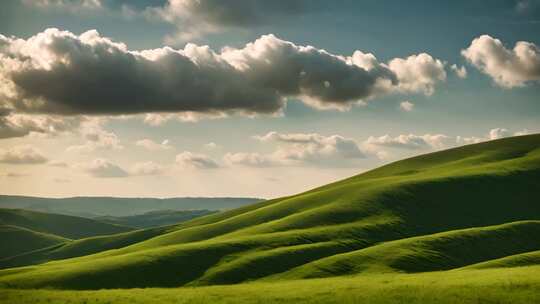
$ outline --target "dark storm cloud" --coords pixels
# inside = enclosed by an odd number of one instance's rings
[[[159,112],[227,113],[236,112],[251,114],[277,113],[282,110],[288,97],[297,97],[307,104],[317,108],[346,108],[359,101],[394,92],[423,92],[430,95],[435,84],[445,79],[444,63],[426,54],[413,55],[405,59],[395,58],[387,64],[379,63],[373,55],[357,51],[351,56],[335,55],[311,46],[298,46],[270,35],[263,36],[241,49],[225,48],[218,54],[208,47],[189,44],[183,49],[177,50],[168,47],[141,51],[130,51],[124,44],[111,41],[93,30],[78,36],[66,31],[49,29],[26,40],[0,36],[0,79],[4,80],[0,88],[1,101],[5,106],[20,112],[67,114],[121,114]]]

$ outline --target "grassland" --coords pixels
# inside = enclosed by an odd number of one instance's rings
[[[349,277],[275,282],[276,283],[248,283],[225,286],[171,288],[117,289],[93,291],[43,290],[0,290],[0,302],[5,304],[64,303],[107,304],[182,303],[198,304],[217,303],[237,304],[246,303],[266,303],[335,304],[359,303],[382,304],[392,303],[423,304],[459,304],[468,303],[477,304],[494,303],[530,304],[540,302],[540,275],[540,266],[503,269],[475,270],[461,270],[413,274],[374,274]]]
[[[17,209],[0,209],[0,224],[16,226],[30,229],[34,231],[51,234],[72,239],[78,239],[92,236],[114,234],[129,231],[134,229],[128,227],[106,223],[85,218],[56,214]]]
[[[369,299],[369,303],[393,301],[399,303],[464,303],[529,303],[538,298],[539,280],[538,252],[540,248],[540,134],[505,139],[438,152],[396,162],[362,174],[297,195],[266,201],[170,226],[80,240],[45,250],[40,250],[0,262],[3,267],[24,266],[0,271],[0,288],[5,288],[6,299],[21,301],[46,297],[72,299],[74,292],[35,290],[43,288],[80,290],[116,289],[103,291],[86,291],[81,294],[100,301],[127,302],[137,294],[148,300],[164,299],[181,303],[207,303],[215,298],[226,303],[258,302],[337,303],[356,302]],[[227,284],[231,286],[201,287]]]
[[[25,228],[14,226],[4,225],[0,225],[0,238],[2,241],[2,245],[0,248],[0,259],[15,256],[22,253],[29,252],[34,250],[51,246],[69,241],[71,240],[54,235],[34,231]]]

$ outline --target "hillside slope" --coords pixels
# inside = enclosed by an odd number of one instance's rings
[[[53,262],[37,266],[0,270],[0,285],[28,288],[50,287],[80,289],[147,287],[172,287],[186,285],[227,284],[259,279],[275,280],[386,272],[417,272],[453,269],[540,249],[540,202],[540,135],[530,135],[492,141],[419,156],[390,164],[362,174],[297,195],[262,202],[164,228],[142,241],[126,242],[126,246],[85,256]],[[27,262],[37,261],[28,256]],[[102,239],[106,244],[112,237]]]
[[[135,215],[119,217],[109,216],[97,217],[93,219],[103,222],[124,226],[136,228],[146,228],[170,225],[183,222],[202,216],[218,212],[217,211],[203,210],[158,210]]]
[[[76,239],[100,235],[114,234],[133,230],[132,228],[106,223],[84,218],[71,216],[38,212],[16,209],[0,209],[0,224],[22,227],[38,232],[46,233],[68,238]]]
[[[51,246],[69,241],[69,239],[64,238],[54,235],[33,231],[25,228],[14,226],[4,225],[0,225],[0,238],[1,242],[0,251],[0,259],[11,257],[38,249]]]

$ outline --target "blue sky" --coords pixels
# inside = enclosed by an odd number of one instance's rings
[[[9,0],[3,2],[0,17],[0,75],[5,85],[0,87],[0,192],[7,194],[55,196],[92,195],[136,196],[245,196],[274,197],[306,190],[401,158],[445,148],[503,137],[540,131],[540,113],[540,2],[532,0],[478,1],[256,1],[233,1]]]

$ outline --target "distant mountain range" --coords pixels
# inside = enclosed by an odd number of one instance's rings
[[[21,196],[0,195],[0,208],[10,208],[23,209],[44,212],[93,218],[106,216],[119,217],[138,215],[155,211],[165,211],[208,210],[213,211],[233,209],[257,202],[262,200],[257,198],[219,197],[214,198],[194,197],[164,198],[165,199],[153,198],[129,198],[107,197],[82,197],[60,198],[48,198]]]

